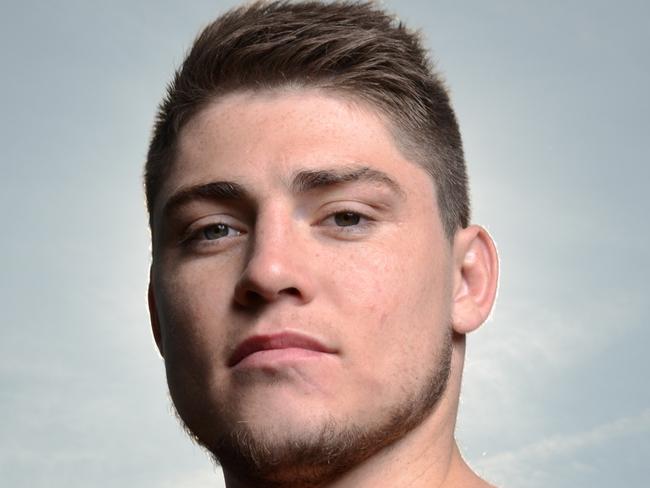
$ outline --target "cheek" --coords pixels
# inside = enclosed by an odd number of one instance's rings
[[[391,316],[402,313],[415,319],[419,316],[434,318],[438,312],[446,312],[451,295],[449,283],[450,277],[448,270],[448,253],[443,249],[437,249],[432,245],[433,239],[425,233],[419,236],[412,236],[405,242],[397,236],[391,236],[393,241],[386,239],[380,245],[368,246],[326,257],[327,271],[323,277],[328,288],[328,294],[334,297],[339,304],[355,314],[379,318],[377,325],[388,321]],[[404,328],[408,327],[408,323],[404,323]]]
[[[171,270],[167,270],[161,275],[167,277],[156,285],[157,305],[159,313],[166,361],[183,362],[190,362],[197,366],[206,361],[211,362],[215,353],[224,344],[225,332],[221,318],[226,317],[230,288],[226,285],[227,277],[222,270],[214,270],[208,263],[193,263]]]
[[[347,266],[337,266],[329,281],[330,294],[335,302],[333,306],[344,319],[350,346],[350,360],[359,360],[358,368],[363,371],[364,380],[383,383],[377,372],[392,374],[406,370],[413,371],[429,356],[436,354],[449,322],[450,287],[445,253],[439,253],[423,238],[419,242],[412,238],[408,245],[385,242],[385,247],[365,248],[363,253],[346,257]],[[410,362],[403,358],[413,358]]]

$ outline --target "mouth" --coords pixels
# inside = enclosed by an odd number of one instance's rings
[[[264,335],[255,335],[246,339],[239,344],[229,359],[228,364],[229,367],[234,367],[243,362],[253,362],[252,359],[256,357],[268,360],[293,359],[308,357],[320,354],[334,354],[336,351],[326,346],[316,339],[312,337],[299,333],[293,332],[281,332],[283,333]]]

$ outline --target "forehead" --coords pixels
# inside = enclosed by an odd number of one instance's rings
[[[406,158],[398,148],[389,124],[378,111],[362,102],[320,90],[302,88],[236,92],[221,97],[211,103],[188,122],[180,133],[175,161],[161,190],[158,204],[180,189],[217,180],[235,181],[253,189],[280,190],[289,186],[291,176],[300,171],[345,166],[359,166],[370,167],[394,176],[409,193],[421,193],[423,197],[433,197],[433,183],[424,169]]]

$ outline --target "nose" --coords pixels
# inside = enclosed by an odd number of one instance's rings
[[[258,218],[246,265],[236,285],[235,292],[235,300],[238,304],[248,308],[258,307],[283,299],[293,300],[299,303],[307,303],[313,299],[314,291],[314,283],[309,271],[310,251],[308,242],[294,229],[295,225],[288,219],[281,220],[270,218],[265,222]]]

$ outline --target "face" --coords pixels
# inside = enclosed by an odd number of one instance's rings
[[[155,204],[152,285],[154,327],[158,327],[171,395],[181,418],[199,440],[222,458],[225,469],[238,465],[250,445],[265,446],[249,456],[260,457],[260,452],[280,453],[288,446],[300,446],[300,452],[329,443],[330,454],[355,437],[366,445],[352,450],[368,454],[382,440],[399,438],[430,414],[448,375],[452,286],[451,249],[442,229],[431,176],[398,151],[386,122],[370,107],[314,90],[268,92],[242,92],[224,96],[194,117],[182,131],[176,160]]]

